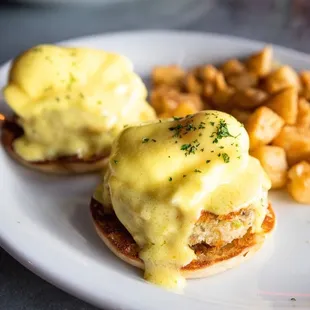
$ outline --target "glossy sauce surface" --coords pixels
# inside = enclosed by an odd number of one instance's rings
[[[104,205],[112,205],[116,215],[133,237],[141,249],[140,256],[145,264],[145,278],[154,283],[170,288],[180,288],[184,286],[185,281],[180,272],[180,268],[195,259],[195,254],[188,245],[188,240],[195,224],[203,210],[219,215],[230,213],[254,204],[259,216],[252,230],[259,230],[266,213],[267,203],[267,191],[270,187],[270,183],[258,161],[248,155],[249,139],[244,127],[233,117],[219,111],[203,111],[185,118],[153,122],[145,125],[126,128],[114,142],[108,170],[105,176],[103,201]]]
[[[146,102],[147,91],[142,81],[133,71],[133,67],[130,61],[121,55],[85,48],[68,48],[49,45],[43,45],[32,48],[18,57],[14,62],[11,69],[8,85],[4,88],[4,94],[7,102],[19,117],[19,123],[23,127],[25,135],[14,143],[15,151],[26,160],[33,161],[52,159],[62,156],[77,155],[82,158],[109,152],[113,140],[126,124],[155,119],[155,114],[152,108]]]

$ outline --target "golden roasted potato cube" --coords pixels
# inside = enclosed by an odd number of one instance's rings
[[[264,83],[264,87],[267,92],[271,94],[278,92],[283,89],[285,88],[292,87],[296,87],[298,91],[300,87],[300,84],[298,76],[296,72],[289,66],[282,66],[277,69],[266,76]]]
[[[228,77],[227,78],[227,82],[230,86],[234,87],[239,90],[241,90],[257,86],[258,82],[258,78],[254,73],[248,72],[240,72],[242,73],[232,75]]]
[[[187,75],[185,79],[185,86],[188,92],[193,93],[200,95],[201,94],[203,89],[203,85],[201,84],[193,73],[191,73]]]
[[[202,79],[207,82],[214,82],[215,78],[219,71],[212,65],[206,65],[199,68],[199,74]]]
[[[287,171],[288,167],[285,150],[280,147],[268,145],[264,145],[266,146],[261,146],[257,148],[250,152],[250,156],[251,155],[259,160],[262,166],[266,172],[270,179],[272,184],[272,188],[282,188],[286,184],[287,176]]]
[[[296,124],[297,127],[308,128],[310,128],[310,104],[306,99],[302,98],[301,97],[298,101],[298,112]]]
[[[245,71],[245,67],[243,63],[236,59],[231,59],[227,61],[221,66],[221,69],[225,77],[229,77],[227,76],[238,74]]]
[[[195,105],[193,103],[189,102],[182,102],[176,109],[172,114],[177,117],[183,117],[187,115],[197,113],[199,111]]]
[[[300,203],[306,204],[310,204],[310,165],[307,161],[302,161],[292,167],[291,168],[288,172],[288,191],[295,200]]]
[[[226,112],[228,112],[230,111],[232,107],[229,103],[230,103],[230,100],[234,93],[234,90],[231,88],[225,88],[227,89],[215,91],[211,99],[212,100],[212,104],[216,107],[216,109]]]
[[[176,108],[178,104],[177,103],[173,98],[178,95],[178,91],[174,89],[163,85],[154,89],[151,93],[150,100],[150,102],[157,114],[160,114],[168,111],[172,111]]]
[[[270,109],[266,107],[262,106],[255,110],[253,114],[250,115],[246,124],[246,128],[248,132],[250,140],[250,148],[251,150],[263,145],[269,144],[279,133],[284,123],[283,119],[275,113]]]
[[[180,66],[176,65],[171,65],[167,66],[158,66],[153,68],[152,73],[152,81],[154,85],[159,85],[163,84],[173,86],[180,86],[185,76],[185,72]]]
[[[213,83],[209,82],[207,82],[203,85],[203,89],[202,94],[205,98],[211,98],[213,95],[215,91],[215,87],[214,87]]]
[[[235,108],[231,110],[230,114],[235,117],[238,121],[244,124],[246,124],[247,121],[252,112],[248,110],[238,109],[239,108]]]
[[[215,77],[214,82],[215,89],[219,91],[223,91],[227,89],[228,87],[228,86],[225,80],[224,76],[222,72],[218,72]]]
[[[294,126],[284,126],[278,136],[273,140],[272,144],[284,148],[286,152],[289,165],[291,166],[302,160],[306,160],[310,161],[310,129],[296,127]]]
[[[310,71],[304,71],[300,72],[301,90],[301,95],[307,99],[308,100],[310,100]]]
[[[263,104],[267,97],[267,93],[259,89],[253,88],[248,88],[248,89],[236,91],[234,95],[231,99],[231,105],[235,107],[246,109],[254,109]]]
[[[298,94],[297,89],[293,87],[289,87],[289,88],[284,89],[270,97],[265,103],[267,107],[271,109],[283,118],[286,124],[292,125],[296,123],[298,111]]]
[[[268,74],[269,74],[272,69],[273,65],[273,50],[271,46],[266,46],[265,48],[251,56],[250,56],[246,62],[247,67],[249,71],[255,73],[257,76],[262,77]]]

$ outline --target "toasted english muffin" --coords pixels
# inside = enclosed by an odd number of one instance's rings
[[[261,233],[251,233],[250,228],[244,236],[229,243],[221,247],[207,245],[206,243],[199,243],[191,245],[197,257],[197,258],[187,265],[182,268],[182,275],[187,278],[198,278],[207,277],[225,271],[238,265],[251,257],[260,249],[268,235],[275,229],[276,219],[274,211],[269,203],[268,212],[263,223]],[[105,212],[102,204],[92,198],[90,205],[91,214],[97,234],[111,251],[122,260],[140,269],[144,269],[144,263],[139,257],[139,248],[130,234],[117,218],[114,213]],[[203,217],[198,220],[203,221]]]
[[[79,174],[88,173],[100,170],[106,165],[108,158],[109,154],[103,154],[90,157],[86,159],[82,159],[76,156],[69,156],[61,157],[55,160],[33,161],[34,162],[27,161],[21,157],[14,151],[13,144],[14,140],[18,138],[23,134],[23,130],[17,123],[14,119],[10,121],[5,121],[2,129],[1,136],[1,141],[4,148],[11,157],[22,165],[32,169],[46,173],[55,174]]]

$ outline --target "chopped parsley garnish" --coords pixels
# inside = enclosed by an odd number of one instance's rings
[[[204,125],[206,124],[204,122],[200,122],[198,129],[203,129],[206,127]]]
[[[183,117],[179,117],[173,116],[173,119],[176,120],[181,120],[182,118]]]
[[[199,173],[201,173],[201,170],[197,169],[195,169],[194,172]]]
[[[184,151],[186,151],[185,154],[185,156],[187,156],[191,154],[195,154],[196,151],[200,144],[196,139],[195,141],[192,142],[194,143],[184,144],[182,145],[180,149]],[[195,144],[196,142],[196,146]]]
[[[203,148],[199,151],[204,152],[204,148]]]
[[[152,138],[152,142],[157,142],[157,140],[153,139]]]
[[[170,183],[172,181],[172,177],[169,177],[168,181],[169,179]]]
[[[60,100],[60,99],[61,98],[57,97],[55,98],[58,103]]]
[[[146,143],[151,139],[148,138],[142,138],[142,143]]]
[[[207,165],[209,163],[210,163],[211,160],[206,160]]]
[[[224,119],[220,119],[219,124],[217,127],[216,131],[212,133],[211,138],[213,138],[215,139],[211,142],[214,143],[218,143],[218,139],[219,140],[226,137],[234,137],[229,132],[227,124]]]
[[[187,177],[185,176],[187,175],[183,175],[183,178]]]
[[[224,146],[221,146],[218,148],[223,149],[224,149]]]
[[[210,125],[213,126],[215,125],[215,122],[210,122]]]
[[[183,126],[180,124],[176,125],[178,126],[170,127],[169,129],[170,131],[174,131],[175,132],[173,136],[174,137],[180,137],[181,128],[182,130]]]
[[[118,160],[114,160],[114,163],[117,164],[118,162]]]
[[[230,159],[229,155],[226,153],[222,153],[222,157],[225,163],[229,163]]]

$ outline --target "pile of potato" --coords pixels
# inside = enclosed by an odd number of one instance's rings
[[[152,89],[150,99],[152,105],[160,118],[184,116],[201,110],[214,109],[229,113],[245,125],[250,139],[250,154],[259,159],[271,180],[274,189],[286,187],[293,198],[300,203],[310,204],[310,71],[297,72],[289,66],[277,64],[273,58],[273,49],[268,45],[264,49],[242,61],[237,59],[230,59],[217,68],[210,64],[200,66],[187,71],[176,65],[154,67],[152,74]]]

